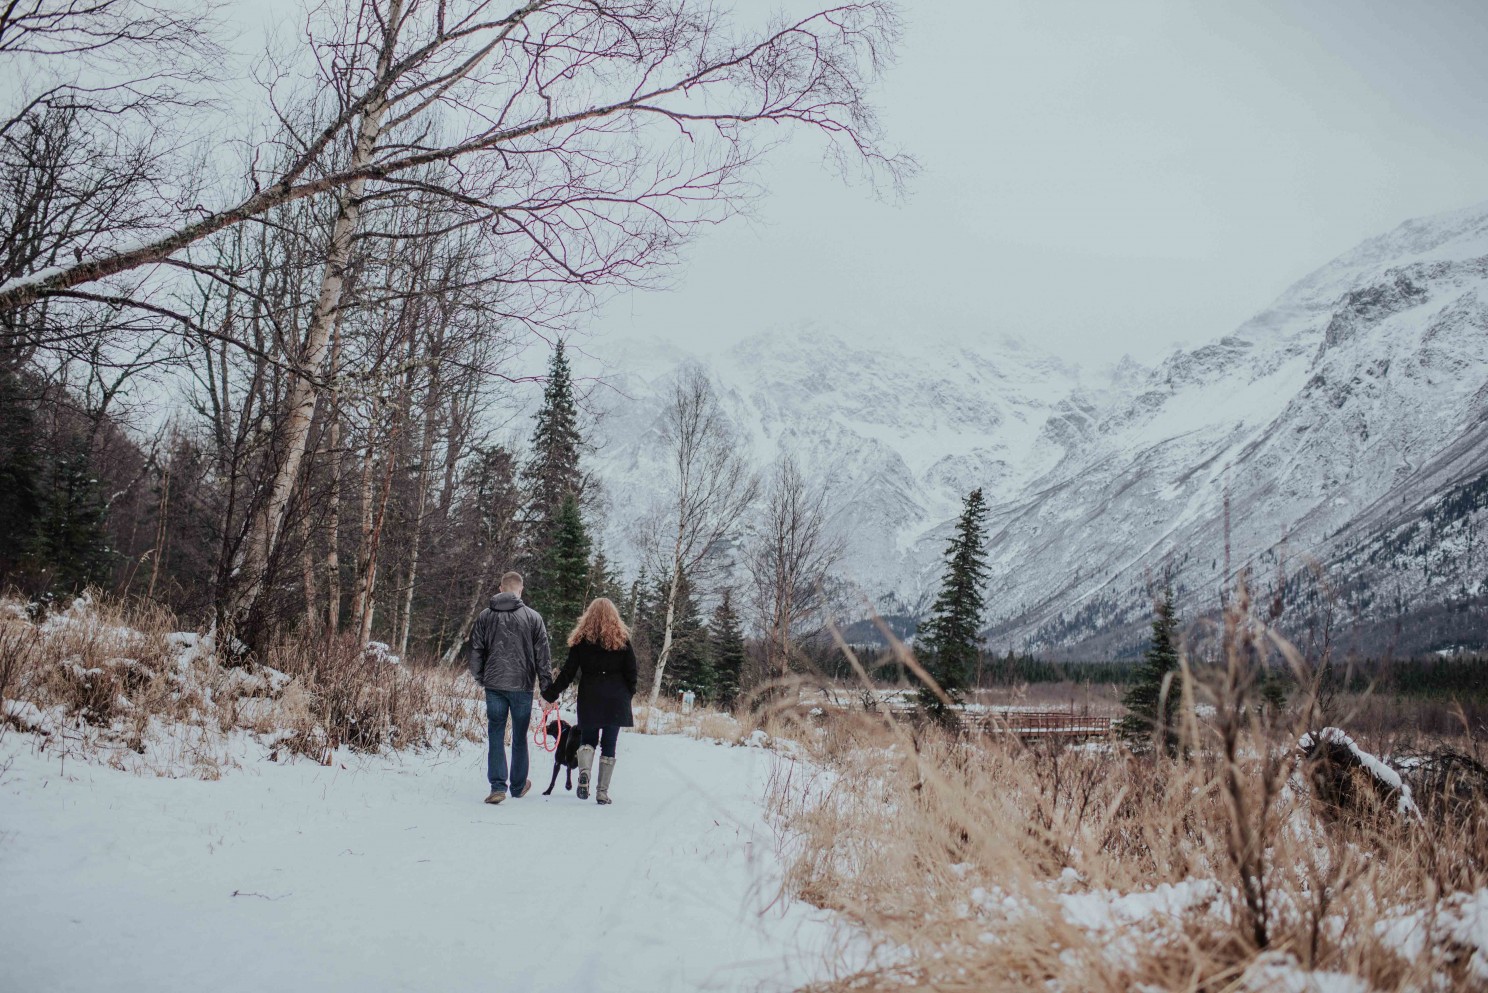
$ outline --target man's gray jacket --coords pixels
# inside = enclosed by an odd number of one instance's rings
[[[489,606],[479,616],[471,633],[469,663],[472,674],[487,690],[532,692],[535,679],[543,690],[552,683],[550,645],[543,618],[514,593],[502,592],[491,598]]]

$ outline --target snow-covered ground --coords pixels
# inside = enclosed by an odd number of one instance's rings
[[[540,796],[552,766],[545,752],[535,758],[531,796],[485,806],[484,748],[468,744],[452,751],[370,757],[342,751],[334,765],[269,762],[264,746],[239,736],[235,767],[217,781],[155,778],[37,752],[31,735],[10,732],[0,748],[0,932],[5,935],[4,987],[17,990],[350,990],[682,991],[792,988],[824,975],[840,945],[832,916],[778,896],[779,848],[761,806],[776,753],[679,736],[622,735],[610,808],[578,800],[559,783],[551,797]]]

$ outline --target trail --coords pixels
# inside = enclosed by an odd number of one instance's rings
[[[341,756],[347,768],[267,762],[263,747],[243,738],[240,765],[215,782],[147,777],[32,753],[29,737],[12,733],[0,745],[0,764],[13,763],[0,781],[0,933],[4,935],[5,987],[18,990],[355,990],[681,991],[791,988],[821,976],[836,933],[830,915],[787,900],[765,910],[777,894],[777,851],[761,807],[773,753],[671,736],[622,735],[611,807],[580,801],[559,782],[552,797],[543,797],[552,759],[535,750],[530,796],[484,806],[484,748],[472,745],[453,752],[385,757]]]

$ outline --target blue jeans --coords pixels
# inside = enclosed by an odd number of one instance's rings
[[[528,779],[528,737],[533,698],[532,691],[499,691],[485,690],[489,737],[488,750],[488,780],[493,791],[512,792],[522,787]],[[507,764],[504,741],[508,715],[512,723],[512,759],[509,791]]]

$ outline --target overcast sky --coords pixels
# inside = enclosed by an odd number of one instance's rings
[[[754,216],[712,231],[694,245],[674,291],[621,296],[595,316],[589,347],[602,355],[608,338],[655,334],[683,342],[722,344],[759,330],[812,322],[856,332],[974,337],[1013,332],[1091,366],[1129,353],[1143,359],[1227,333],[1307,272],[1361,240],[1407,219],[1488,199],[1488,6],[1473,0],[1087,0],[917,0],[904,4],[906,40],[878,99],[891,139],[918,157],[924,168],[902,203],[882,203],[821,167],[816,149],[804,142],[779,150],[762,173],[771,191]]]

